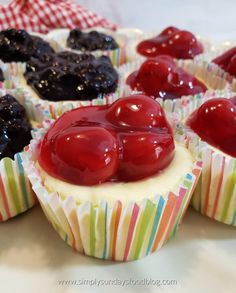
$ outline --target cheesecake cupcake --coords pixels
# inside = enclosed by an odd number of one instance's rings
[[[232,88],[235,92],[236,90],[236,46],[232,47],[230,45],[230,48],[219,55],[211,61],[212,63],[217,65],[222,71],[226,76],[227,80],[232,84]]]
[[[174,139],[172,130],[159,103],[150,97],[143,95],[132,95],[118,100],[111,105],[91,106],[74,109],[65,113],[54,122],[44,123],[44,127],[37,132],[30,145],[24,160],[24,167],[27,173],[44,212],[48,219],[64,241],[80,253],[99,258],[120,261],[136,260],[157,250],[175,233],[183,217],[200,174],[200,164],[195,159],[192,153]]]
[[[197,37],[192,33],[188,31],[179,29],[179,28],[173,26],[169,26],[162,31],[158,34],[155,32],[144,34],[140,36],[135,39],[130,40],[127,45],[127,61],[133,61],[139,59],[145,60],[147,58],[151,58],[156,57],[160,55],[167,55],[173,58],[186,60],[187,59],[193,59],[197,56],[202,54],[210,47],[209,43]]]
[[[28,210],[37,203],[37,201],[28,179],[23,168],[22,163],[23,150],[29,143],[31,139],[31,124],[24,108],[19,102],[22,98],[22,92],[16,90],[8,91],[1,89],[0,92],[0,122],[1,126],[0,137],[0,222],[5,221]]]
[[[202,173],[195,190],[192,200],[192,206],[198,211],[204,215],[223,223],[230,225],[236,226],[236,151],[236,98],[235,93],[227,94],[224,96],[206,96],[201,102],[200,108],[190,104],[186,109],[183,109],[185,118],[184,122],[178,126],[177,132],[188,148],[196,154],[202,162]]]
[[[183,60],[176,60],[169,56],[165,55],[161,55],[156,57],[148,59],[144,61],[139,60],[139,61],[127,64],[119,68],[119,72],[121,77],[121,83],[126,85],[124,89],[125,94],[131,91],[141,92],[154,97],[163,107],[168,112],[177,112],[182,106],[187,104],[193,100],[200,100],[206,91],[210,91],[218,89],[223,90],[229,88],[229,85],[225,78],[213,74],[207,67],[202,66],[202,62]]]
[[[126,58],[125,45],[127,41],[127,37],[123,32],[119,33],[119,30],[115,31],[112,31],[108,29],[98,27],[92,29],[82,30],[78,28],[71,29],[58,29],[51,31],[48,35],[48,39],[53,41],[58,44],[57,48],[57,52],[64,51],[71,51],[77,53],[90,53],[97,57],[103,55],[108,56],[111,60],[112,64],[118,66],[126,62]]]
[[[27,101],[27,105],[33,109],[37,108],[39,113],[38,117],[40,123],[43,119],[53,118],[57,118],[63,113],[73,108],[88,105],[93,105],[110,103],[115,97],[114,93],[122,89],[122,87],[118,87],[119,78],[118,73],[111,63],[109,58],[105,56],[96,57],[91,54],[78,54],[71,52],[65,52],[45,54],[39,58],[32,58],[24,65],[18,66],[16,71],[12,73],[14,80],[18,87],[22,87],[28,92],[30,97]]]

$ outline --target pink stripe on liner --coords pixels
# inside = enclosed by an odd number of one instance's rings
[[[10,210],[8,204],[6,196],[5,189],[3,183],[1,175],[0,178],[0,191],[2,196],[4,208],[5,208],[7,214],[7,218],[10,218],[11,216]]]
[[[114,237],[113,241],[112,256],[112,260],[115,260],[115,252],[116,248],[117,234],[118,226],[120,218],[121,211],[122,207],[122,205],[120,201],[118,201],[116,215],[114,227],[114,233],[113,237]]]
[[[171,221],[168,228],[164,242],[166,241],[169,236],[171,230],[176,220],[180,207],[182,203],[183,199],[187,192],[187,189],[183,188],[181,188],[179,192],[178,200],[177,201],[175,205],[174,210],[171,216]]]
[[[212,163],[212,155],[213,151],[211,154],[210,170],[209,171],[209,178],[206,190],[206,196],[205,203],[203,209],[203,213],[206,214],[207,214],[207,210],[209,202],[209,194],[211,181],[211,177]]]
[[[215,216],[219,200],[219,197],[222,184],[223,180],[224,171],[225,163],[225,157],[223,157],[222,165],[221,168],[221,172],[219,180],[219,184],[218,185],[216,194],[214,204],[213,210],[212,217],[215,218]]]
[[[139,208],[137,204],[135,204],[132,212],[132,216],[131,216],[129,228],[126,243],[125,248],[123,261],[126,261],[127,259],[131,244],[132,238],[134,231],[135,226],[139,211]]]

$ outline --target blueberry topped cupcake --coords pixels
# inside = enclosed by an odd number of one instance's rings
[[[85,100],[92,100],[109,93],[115,92],[118,82],[118,74],[112,65],[108,57],[102,56],[97,58],[90,54],[77,54],[70,52],[57,53],[45,54],[39,58],[32,58],[27,62],[26,69],[24,76],[27,83],[37,94],[42,99],[52,101],[62,101]]]
[[[22,151],[25,146],[29,144],[31,137],[31,126],[28,119],[24,108],[12,95],[7,94],[0,98],[0,123],[1,127],[0,144],[0,159],[5,157],[9,157],[13,159],[15,154]]]
[[[179,143],[175,142],[171,127],[160,104],[150,97],[143,95],[132,95],[118,100],[111,105],[91,106],[74,109],[65,113],[53,123],[44,125],[44,129],[39,130],[34,141],[32,141],[24,161],[25,168],[29,173],[29,177],[45,213],[62,238],[75,249],[88,255],[100,258],[126,261],[137,259],[158,249],[170,236],[174,234],[190,200],[192,192],[198,178],[200,170],[196,167],[192,153]]]
[[[1,128],[0,133],[0,166],[1,164],[0,173],[0,222],[5,221],[31,208],[37,202],[28,179],[25,174],[22,164],[22,159],[24,147],[28,145],[31,139],[31,131],[32,127],[24,107],[19,103],[17,99],[20,99],[20,95],[19,90],[6,92],[5,90],[0,90],[0,124]]]
[[[37,58],[41,56],[46,53],[50,53],[54,52],[49,43],[45,41],[41,38],[37,36],[31,35],[22,29],[16,30],[18,29],[8,29],[0,32],[0,58],[4,63],[13,62],[24,62],[28,61],[32,56]]]
[[[51,31],[48,35],[48,39],[55,42],[57,45],[56,50],[57,52],[64,51],[72,51],[76,53],[91,53],[97,57],[103,55],[108,56],[111,60],[112,64],[118,66],[126,62],[126,48],[127,36],[123,33],[119,33],[119,31],[112,31],[107,29],[101,28],[88,29],[83,31],[78,28],[71,29],[73,30],[65,29],[58,29]]]
[[[78,28],[71,30],[67,39],[67,46],[72,49],[79,50],[85,52],[89,52],[97,50],[113,50],[119,48],[119,46],[113,37],[109,35],[93,30],[88,32],[83,32]]]

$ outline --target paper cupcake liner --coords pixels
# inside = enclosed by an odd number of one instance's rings
[[[197,156],[202,163],[202,172],[196,188],[193,194],[191,204],[196,211],[213,219],[226,224],[236,226],[236,159],[224,154],[223,152],[218,151],[205,142],[204,142],[189,128],[181,123],[177,127],[176,134],[179,140],[185,143],[186,147]],[[194,110],[198,108],[193,105],[185,110],[186,117]],[[206,96],[202,103],[210,98]],[[228,93],[224,97],[228,98]],[[232,96],[236,94],[231,93]]]
[[[127,37],[124,33],[124,32],[119,33],[119,30],[113,31],[107,29],[101,28],[97,27],[99,28],[95,28],[84,30],[87,31],[96,30],[100,32],[105,33],[112,36],[117,42],[119,44],[119,48],[112,50],[97,50],[90,52],[86,52],[92,54],[96,57],[98,57],[104,55],[109,57],[110,58],[113,65],[118,66],[123,64],[127,61],[126,58],[126,51],[125,44],[127,41]],[[57,52],[66,51],[70,51],[79,54],[84,52],[67,47],[67,46],[66,42],[69,35],[70,29],[55,29],[57,30],[53,30],[47,35],[47,39],[51,44],[51,45]]]
[[[24,159],[24,166],[43,210],[46,216],[60,236],[65,242],[75,250],[86,255],[102,259],[108,259],[118,261],[127,261],[139,259],[157,250],[171,237],[175,234],[180,223],[185,213],[201,171],[200,163],[196,162],[193,166],[192,172],[184,175],[175,189],[166,194],[158,196],[152,199],[146,199],[140,202],[131,201],[125,204],[118,200],[113,204],[108,204],[105,200],[96,205],[88,201],[80,203],[76,202],[72,196],[68,195],[64,200],[60,198],[59,193],[49,193],[43,184],[39,173],[34,162],[37,157],[37,145],[42,138],[46,130],[40,129],[31,144],[29,150]],[[45,128],[49,127],[44,124]]]
[[[26,211],[32,207],[38,202],[33,191],[32,190],[31,185],[26,175],[22,165],[22,157],[24,152],[15,153],[14,160],[10,158],[6,157],[0,160],[0,222],[5,221],[17,215]],[[10,94],[14,96],[20,103],[24,104],[24,94],[21,90],[4,89],[0,89],[0,97],[6,94]]]
[[[127,42],[126,47],[127,62],[132,62],[138,60],[144,61],[148,58],[138,53],[136,49],[137,45],[144,40],[152,38],[156,36],[160,33],[160,31],[156,32],[157,31],[153,32],[149,32],[138,35],[134,38],[131,39]],[[212,45],[211,41],[205,39],[201,37],[197,36],[197,39],[202,43],[204,48],[204,52],[203,55],[211,49]],[[202,55],[203,54],[198,54],[194,59]]]
[[[200,104],[202,99],[206,95],[211,95],[217,90],[218,95],[221,95],[221,92],[230,91],[231,87],[225,78],[218,75],[214,70],[208,63],[204,63],[196,60],[192,61],[180,60],[176,60],[177,65],[203,82],[209,89],[206,93],[201,93],[194,95],[183,96],[178,99],[168,99],[164,100],[158,97],[157,100],[162,106],[166,113],[183,113],[178,111],[182,110],[181,109],[191,103]],[[126,79],[128,75],[136,70],[138,70],[143,62],[143,60],[138,60],[135,62],[128,63],[118,68],[121,78],[122,89],[123,95],[134,93],[131,89],[126,83]]]
[[[41,123],[46,119],[55,119],[61,116],[65,112],[74,108],[93,105],[104,105],[112,103],[120,97],[123,96],[124,90],[124,85],[121,79],[120,82],[119,80],[117,89],[115,93],[103,95],[102,94],[96,99],[89,101],[60,101],[56,102],[44,100],[37,96],[36,92],[28,86],[21,83],[21,79],[24,79],[23,75],[27,66],[23,63],[12,63],[8,64],[5,64],[5,73],[9,80],[5,83],[7,87],[20,89],[25,92],[25,100],[24,105],[28,113],[32,119],[40,123]]]

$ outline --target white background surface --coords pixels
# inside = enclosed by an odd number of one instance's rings
[[[190,210],[187,215],[176,237],[158,252],[139,261],[127,263],[116,263],[100,261],[77,254],[67,247],[48,223],[38,207],[29,212],[0,226],[0,292],[38,293],[109,292],[138,292],[195,293],[199,292],[204,293],[236,293],[236,229],[210,220]],[[150,30],[161,29],[168,25],[176,25],[215,40],[236,40],[236,0],[200,0],[196,1],[186,0],[121,0],[117,1],[107,0],[79,0],[78,2],[103,15],[115,23],[125,26],[134,27]],[[178,285],[174,287],[125,287],[112,287],[59,286],[57,281],[71,279],[113,279],[118,278],[122,280],[131,278],[140,279],[145,277],[155,279],[177,279]],[[9,2],[5,0],[0,2],[2,4]]]

